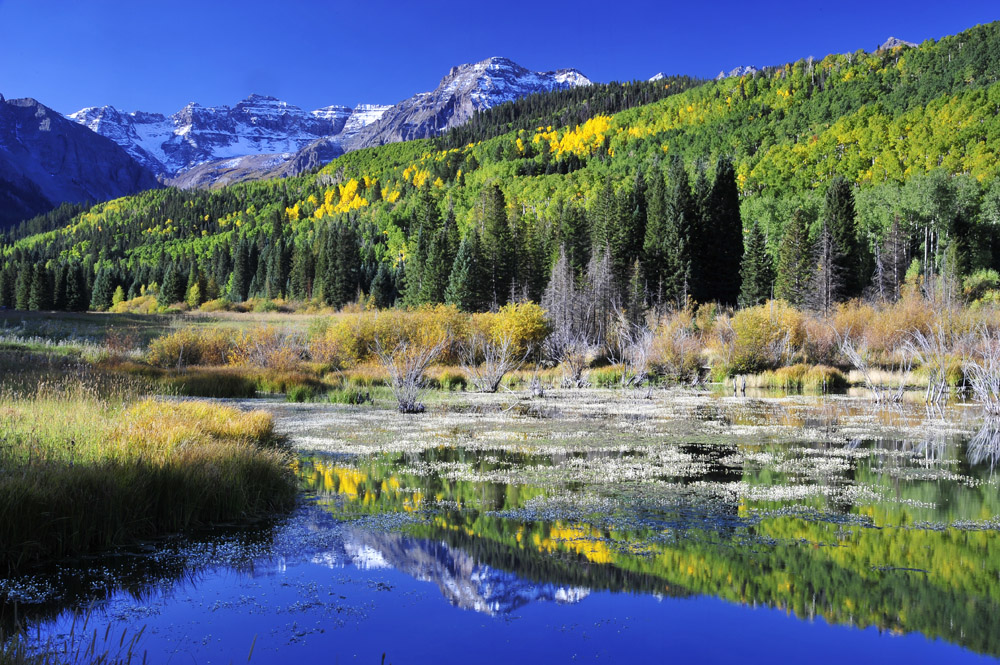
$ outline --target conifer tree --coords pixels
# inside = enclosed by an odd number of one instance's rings
[[[779,249],[775,285],[775,296],[797,306],[804,305],[808,295],[812,273],[812,249],[809,241],[804,214],[799,210],[794,213],[788,222]]]
[[[709,195],[704,228],[712,235],[703,238],[702,247],[703,251],[702,302],[718,302],[725,305],[736,305],[740,292],[740,269],[743,253],[743,234],[735,172],[730,159],[723,157],[717,163],[716,172]]]
[[[19,267],[15,285],[15,309],[20,310],[28,310],[31,287],[34,274],[34,265],[26,262],[22,262]]]
[[[38,263],[34,267],[30,289],[28,305],[30,309],[35,311],[52,309],[52,300],[53,288],[51,283],[50,274],[44,264]]]
[[[745,307],[761,304],[771,297],[774,279],[774,272],[770,256],[767,252],[765,237],[758,223],[754,221],[750,226],[745,239],[745,249],[741,266],[741,286],[740,305]]]
[[[112,303],[115,285],[112,272],[107,268],[101,268],[98,272],[93,285],[90,306],[91,310],[101,311],[105,311],[109,309]],[[177,301],[169,301],[172,303]]]
[[[0,308],[13,308],[15,303],[15,286],[16,278],[12,264],[6,263],[0,273]]]
[[[582,274],[589,262],[592,237],[587,217],[579,207],[571,204],[565,204],[562,210],[558,237],[574,273],[578,276]]]
[[[843,283],[843,297],[855,297],[860,296],[868,277],[864,273],[865,258],[857,236],[855,204],[851,184],[839,174],[833,178],[826,192],[822,220],[836,245],[835,257],[838,263],[835,268]]]
[[[446,302],[469,312],[483,311],[489,306],[492,296],[492,280],[483,255],[479,236],[475,228],[471,228],[462,240],[450,276],[445,295]]]
[[[844,288],[844,283],[842,272],[844,261],[840,253],[840,248],[828,224],[823,223],[819,237],[814,245],[812,263],[814,267],[811,277],[811,282],[808,303],[813,309],[825,315],[829,314],[836,303],[842,299]]]
[[[291,296],[296,299],[306,300],[311,298],[315,271],[314,259],[312,250],[307,244],[303,243],[296,247],[293,255],[290,279],[292,292]]]
[[[237,303],[242,302],[247,299],[249,292],[251,279],[249,259],[249,249],[245,240],[240,240],[235,247],[235,253],[233,259],[233,267],[231,288],[229,296],[232,301]]]
[[[496,184],[486,186],[480,199],[480,206],[482,218],[482,236],[480,240],[483,255],[486,261],[489,277],[489,288],[490,306],[506,304],[515,277],[516,255],[513,235],[507,214],[505,197],[502,191]]]
[[[165,307],[184,301],[185,295],[185,284],[180,275],[176,264],[171,263],[164,276],[157,299],[159,305]],[[92,303],[98,303],[98,287],[95,282],[94,292],[95,294]],[[110,303],[113,292],[113,287],[107,294],[107,302]],[[103,289],[102,292],[102,298],[101,302],[103,302]]]
[[[397,297],[394,280],[389,267],[383,261],[379,266],[374,278],[372,280],[370,289],[373,302],[376,308],[381,309],[391,308],[395,303]]]
[[[53,287],[52,306],[54,310],[66,310],[66,272],[67,266],[63,262],[57,265],[53,274],[52,283]]]
[[[87,290],[86,279],[84,273],[84,267],[80,264],[75,262],[70,264],[66,272],[66,309],[69,311],[86,311],[89,300]]]

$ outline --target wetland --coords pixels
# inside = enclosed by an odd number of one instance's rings
[[[3,624],[43,650],[70,650],[70,642],[102,636],[113,655],[128,634],[150,662],[280,662],[310,658],[342,662],[452,662],[684,660],[769,662],[778,659],[938,662],[968,662],[1000,658],[1000,498],[995,467],[1000,460],[1000,429],[975,405],[956,401],[931,409],[919,402],[876,407],[864,395],[739,397],[676,388],[653,390],[549,390],[542,399],[522,393],[432,393],[424,415],[400,415],[388,402],[360,405],[296,404],[271,400],[221,400],[231,407],[266,410],[294,450],[300,497],[293,511],[248,526],[222,525],[34,568],[0,579]]]

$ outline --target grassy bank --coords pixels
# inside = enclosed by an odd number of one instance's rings
[[[10,570],[31,562],[101,549],[202,524],[244,519],[289,507],[294,500],[295,489],[288,453],[275,443],[270,415],[260,412],[245,413],[230,407],[204,402],[170,402],[146,399],[129,404],[103,400],[81,390],[78,394],[38,395],[32,398],[0,397],[0,564]]]

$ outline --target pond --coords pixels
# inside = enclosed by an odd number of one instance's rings
[[[959,404],[935,411],[911,404],[877,411],[864,399],[845,397],[731,398],[671,390],[650,399],[620,391],[556,391],[544,399],[467,395],[438,398],[422,416],[402,416],[381,407],[266,404],[296,446],[303,500],[293,514],[249,528],[223,527],[0,580],[5,626],[27,625],[29,638],[55,649],[96,637],[101,650],[120,655],[130,643],[151,662],[284,662],[314,658],[329,662],[397,663],[615,662],[668,660],[710,662],[837,661],[976,662],[1000,658],[1000,496],[995,468],[1000,461],[1000,428],[983,422],[977,408]]]

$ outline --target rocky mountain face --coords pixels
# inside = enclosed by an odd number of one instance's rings
[[[532,94],[588,85],[592,82],[575,68],[546,72],[533,72],[506,58],[494,57],[480,62],[453,67],[433,91],[420,93],[402,101],[385,111],[378,120],[367,125],[352,137],[342,140],[320,140],[301,151],[279,170],[279,175],[294,175],[328,162],[344,152],[389,143],[436,136],[469,120],[475,111],[482,110]]]
[[[160,186],[153,172],[138,163],[114,141],[90,131],[33,99],[6,100],[0,94],[0,227],[47,211],[64,202],[104,201]]]
[[[140,111],[125,113],[109,106],[87,108],[70,115],[71,119],[116,142],[138,161],[171,184],[205,184],[204,177],[172,182],[186,171],[213,162],[268,155],[272,157],[254,162],[267,165],[278,159],[288,159],[296,152],[320,138],[350,139],[366,125],[376,120],[387,107],[365,105],[354,109],[344,106],[333,106],[307,111],[269,96],[253,95],[233,106],[204,107],[193,102],[169,117]]]
[[[746,76],[751,76],[759,72],[760,68],[750,65],[741,65],[743,66],[738,66],[728,71],[720,71],[714,80],[721,80],[726,78]]]
[[[435,136],[467,121],[474,113],[527,95],[589,84],[590,80],[574,68],[540,73],[531,71],[506,58],[493,57],[480,62],[453,67],[433,91],[417,94],[393,106],[361,105],[355,107],[331,106],[309,112],[269,96],[253,95],[233,106],[203,107],[193,102],[170,116],[139,111],[127,113],[110,106],[85,108],[67,117],[116,142],[136,160],[168,184],[180,187],[210,187],[256,178],[295,175],[325,164],[348,151],[387,143]]]
[[[400,534],[348,529],[345,533],[344,541],[332,549],[313,557],[313,563],[334,568],[350,565],[363,569],[394,568],[416,579],[435,584],[452,605],[493,616],[506,615],[532,602],[578,603],[590,594],[590,590],[579,586],[530,581],[514,573],[481,563],[468,553],[443,542],[412,538]]]

